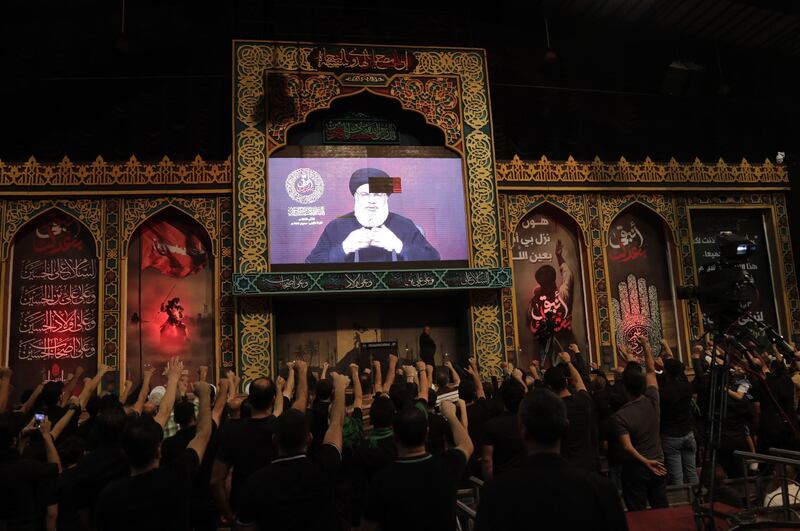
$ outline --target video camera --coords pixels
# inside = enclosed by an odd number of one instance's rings
[[[677,298],[685,300],[692,299],[697,300],[703,313],[707,328],[725,331],[749,310],[757,298],[757,291],[753,277],[742,267],[757,250],[756,243],[727,231],[719,233],[717,240],[719,247],[719,259],[698,274],[699,285],[684,285],[676,287]]]

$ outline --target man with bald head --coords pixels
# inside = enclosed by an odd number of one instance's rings
[[[251,474],[270,463],[278,455],[273,443],[273,435],[276,418],[273,414],[277,390],[274,382],[270,378],[262,377],[251,382],[248,393],[248,400],[252,409],[252,417],[228,423],[220,430],[219,445],[213,467],[211,480],[212,492],[223,522],[229,524],[235,520],[234,510],[243,492],[244,483]],[[305,411],[307,404],[307,365],[302,359],[294,363],[298,373],[298,397],[293,407]],[[233,473],[230,494],[226,490],[226,479],[232,467]]]
[[[306,259],[306,263],[392,262],[405,261],[439,261],[440,256],[437,250],[427,241],[420,228],[411,220],[389,211],[388,199],[391,194],[391,177],[384,171],[374,168],[360,168],[352,174],[349,183],[349,189],[354,198],[354,210],[329,222],[314,248]]]

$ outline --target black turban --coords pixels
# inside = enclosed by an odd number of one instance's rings
[[[349,189],[352,195],[355,195],[356,190],[361,186],[369,183],[369,178],[378,178],[381,180],[387,180],[384,182],[389,182],[390,176],[384,171],[374,168],[362,168],[355,171],[351,176],[349,183]]]

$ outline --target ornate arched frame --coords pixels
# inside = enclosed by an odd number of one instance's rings
[[[767,222],[765,232],[771,246],[770,250],[773,271],[770,272],[775,296],[782,294],[779,300],[777,317],[785,328],[785,337],[791,337],[800,330],[800,303],[792,249],[785,195],[780,193],[716,194],[715,195],[695,194],[681,199],[677,205],[677,212],[680,220],[681,232],[681,252],[683,256],[684,278],[687,284],[697,284],[696,274],[697,268],[693,240],[693,232],[691,220],[691,211],[707,209],[738,209],[759,210],[765,214]],[[704,331],[700,309],[696,302],[688,304],[692,337],[699,337]]]
[[[529,214],[544,206],[550,206],[564,213],[578,228],[578,239],[581,252],[581,278],[584,288],[585,316],[588,339],[592,347],[591,360],[599,364],[598,335],[597,320],[595,316],[597,312],[589,302],[595,300],[595,285],[591,255],[588,244],[591,240],[591,230],[588,219],[586,196],[571,194],[510,194],[500,201],[505,225],[509,229],[504,231],[504,255],[512,249],[512,238],[520,222]],[[506,359],[513,359],[513,352],[520,344],[516,319],[518,302],[514,288],[504,288],[503,293],[504,323],[513,325],[514,342],[512,347],[506,342]],[[510,306],[510,312],[505,311]]]
[[[674,197],[665,194],[635,193],[636,194],[600,195],[602,227],[601,233],[602,243],[607,241],[609,228],[616,217],[635,205],[643,207],[659,220],[667,235],[667,254],[669,258],[669,278],[673,290],[671,294],[676,315],[676,325],[680,347],[689,343],[687,305],[679,303],[674,290],[675,285],[684,283],[684,279],[678,247],[680,240]],[[606,318],[599,323],[605,346],[610,346],[612,353],[617,352],[616,337],[612,313],[610,309],[610,295],[606,291],[605,302],[607,309]],[[603,270],[605,274],[605,286],[609,289],[608,261],[605,242],[602,247],[603,259]],[[612,355],[612,363],[616,366],[619,360],[616,355]]]
[[[166,210],[173,209],[186,215],[204,229],[211,243],[214,263],[214,320],[218,325],[215,330],[215,358],[217,370],[235,369],[233,342],[233,309],[229,294],[232,271],[231,246],[231,229],[232,217],[230,209],[230,201],[225,198],[187,198],[161,197],[159,198],[132,198],[122,200],[122,225],[120,231],[120,292],[124,294],[120,307],[121,316],[120,323],[127,323],[127,306],[125,298],[127,294],[128,252],[130,241],[138,228],[149,219]],[[120,330],[119,339],[120,351],[119,362],[120,374],[125,374],[126,346],[126,337],[124,330]]]
[[[487,70],[484,50],[435,48],[393,48],[413,55],[416,65],[408,72],[391,76],[363,75],[359,78],[317,69],[308,59],[315,44],[235,41],[233,49],[233,108],[234,134],[233,151],[234,199],[237,222],[235,228],[235,264],[238,273],[269,272],[266,201],[267,159],[274,150],[285,145],[287,128],[304,120],[312,110],[329,107],[334,99],[366,90],[398,100],[404,109],[421,112],[429,123],[443,129],[447,146],[461,154],[465,168],[467,204],[470,223],[470,267],[499,267],[501,263],[500,238]],[[273,322],[269,299],[237,299],[237,331],[241,371],[245,380],[273,372],[272,355]],[[498,292],[489,290],[471,292],[471,317],[473,350],[486,374],[499,371],[503,357],[501,316]],[[266,86],[277,77],[285,84],[289,109],[267,109]]]
[[[103,236],[104,232],[103,217],[103,206],[101,201],[84,199],[72,200],[59,200],[43,199],[34,201],[24,200],[2,202],[2,229],[0,233],[0,300],[3,304],[0,316],[0,330],[2,334],[3,347],[0,356],[0,365],[5,366],[9,363],[9,346],[10,336],[8,327],[11,302],[11,275],[10,252],[16,237],[20,230],[36,217],[54,210],[63,212],[79,222],[92,236],[98,261],[98,323],[102,323],[104,318],[103,293],[103,281],[105,269]],[[102,345],[103,335],[102,326],[98,326],[98,345]],[[98,354],[98,364],[101,359]]]

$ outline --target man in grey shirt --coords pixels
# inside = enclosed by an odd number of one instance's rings
[[[613,417],[615,433],[624,451],[624,460],[622,466],[622,482],[623,498],[629,511],[645,510],[649,501],[650,508],[664,508],[669,506],[666,494],[666,471],[660,437],[660,423],[659,394],[651,346],[645,337],[640,336],[636,339],[641,345],[645,355],[645,374],[638,364],[632,362],[627,365],[622,375],[623,385],[630,399]]]

